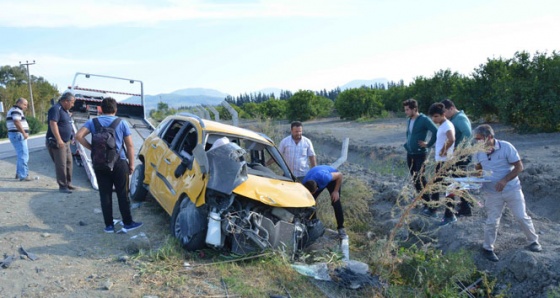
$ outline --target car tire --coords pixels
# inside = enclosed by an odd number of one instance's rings
[[[188,251],[193,251],[201,249],[206,246],[205,240],[207,231],[207,213],[204,208],[198,208],[187,196],[177,201],[171,219],[171,233],[180,243],[183,248]]]
[[[145,177],[144,170],[144,164],[138,164],[135,168],[131,176],[131,180],[129,188],[129,193],[131,200],[136,201],[143,201],[146,199],[148,191],[144,185],[143,181]]]
[[[317,239],[323,236],[325,231],[325,228],[322,222],[323,221],[317,220],[319,219],[315,219],[308,225],[307,230],[307,232],[304,237],[303,236],[301,248],[305,248],[309,246],[314,243]]]

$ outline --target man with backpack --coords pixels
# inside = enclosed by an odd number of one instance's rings
[[[130,207],[130,202],[128,196],[128,187],[129,175],[134,171],[134,148],[130,129],[126,121],[121,121],[121,119],[115,116],[117,111],[117,103],[115,99],[111,98],[104,98],[101,104],[102,115],[96,118],[88,120],[80,130],[76,133],[76,140],[92,152],[92,163],[98,184],[102,211],[104,219],[105,227],[104,232],[109,233],[115,232],[112,210],[112,197],[113,185],[117,194],[120,212],[122,217],[123,231],[126,232],[140,227],[143,223],[133,222]],[[91,144],[85,137],[92,132]]]

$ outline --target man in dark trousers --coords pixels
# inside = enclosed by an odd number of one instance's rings
[[[455,140],[454,147],[456,152],[461,149],[467,147],[470,143],[472,135],[472,128],[470,120],[462,110],[458,110],[453,102],[449,99],[446,99],[441,102],[445,107],[445,117],[451,121],[455,129]],[[472,216],[471,204],[468,201],[461,197],[459,207],[456,213],[460,216]],[[471,162],[471,155],[467,154],[466,156],[455,163],[454,168],[458,170],[466,170],[467,165]],[[453,174],[454,177],[462,177],[459,175]]]
[[[406,138],[406,143],[403,145],[407,152],[407,164],[417,192],[420,193],[427,182],[424,173],[424,164],[427,158],[428,153],[427,148],[431,147],[435,144],[436,140],[437,127],[430,118],[423,114],[418,112],[418,102],[414,99],[407,99],[403,103],[405,113],[409,119],[407,123]],[[422,213],[427,216],[433,217],[437,216],[435,208],[431,208],[425,205]],[[430,196],[427,192],[422,197],[425,202],[430,201]],[[431,133],[430,141],[426,143],[428,132]]]
[[[331,204],[334,210],[337,226],[338,233],[340,238],[343,239],[348,237],[344,228],[344,219],[342,205],[340,199],[340,195],[343,176],[337,169],[326,165],[321,165],[313,167],[309,170],[303,179],[302,183],[311,193],[316,200],[322,191],[327,188],[331,197]]]
[[[62,95],[56,104],[49,109],[48,114],[48,128],[46,136],[46,146],[51,157],[55,165],[55,171],[60,192],[65,193],[71,193],[76,188],[71,184],[73,167],[72,160],[72,155],[70,147],[70,143],[73,139],[72,119],[69,111],[74,106],[75,98],[70,91]]]
[[[115,130],[116,146],[120,156],[115,163],[113,170],[94,170],[99,188],[99,193],[104,220],[105,225],[104,232],[109,233],[115,233],[112,208],[112,194],[114,186],[118,198],[119,208],[122,218],[124,232],[130,231],[139,228],[143,224],[138,222],[133,221],[130,208],[130,202],[128,196],[128,187],[129,175],[134,171],[134,148],[130,129],[126,121],[121,121]],[[110,126],[117,118],[117,103],[115,99],[111,98],[104,98],[101,104],[102,115],[97,118],[101,126],[106,127]],[[87,149],[92,150],[92,144],[85,137],[90,133],[95,134],[95,126],[93,119],[89,119],[76,135],[76,139]],[[126,151],[122,150],[125,145]]]

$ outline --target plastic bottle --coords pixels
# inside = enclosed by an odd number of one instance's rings
[[[206,237],[206,243],[217,247],[221,246],[221,225],[220,216],[217,212],[211,211],[208,216],[208,229]]]
[[[341,240],[341,244],[340,246],[343,256],[343,260],[348,261],[349,259],[349,241],[348,237],[346,237]]]

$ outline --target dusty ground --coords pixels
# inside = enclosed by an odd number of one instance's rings
[[[132,211],[135,220],[144,222],[145,226],[128,234],[105,234],[99,207],[98,194],[91,187],[82,168],[74,167],[74,184],[81,188],[71,194],[60,194],[54,178],[52,163],[45,150],[31,153],[30,164],[31,176],[39,179],[29,182],[20,182],[14,179],[15,167],[14,158],[0,160],[0,253],[17,259],[7,268],[0,268],[0,292],[2,297],[121,297],[150,295],[150,290],[135,282],[136,273],[130,266],[119,261],[131,248],[131,237],[144,233],[149,240],[150,247],[158,248],[168,235],[169,217],[154,203],[149,201]],[[499,278],[499,287],[509,290],[509,297],[544,297],[548,287],[559,286],[560,274],[560,241],[557,236],[560,229],[560,209],[557,203],[559,192],[560,134],[518,135],[505,126],[495,126],[497,137],[512,142],[520,152],[527,169],[521,176],[529,212],[533,219],[544,249],[543,253],[533,253],[524,249],[525,241],[509,213],[504,216],[495,249],[501,260],[497,263],[488,262],[477,253],[482,241],[483,209],[477,208],[473,217],[462,219],[454,225],[437,229],[436,223],[418,219],[434,236],[434,244],[444,251],[465,248],[474,252],[475,263],[482,270],[487,270]],[[405,152],[402,146],[406,122],[402,118],[360,123],[330,119],[305,123],[303,133],[312,137],[320,154],[319,164],[332,162],[340,153],[340,142],[346,137],[350,137],[350,151],[347,163],[340,169],[347,175],[356,175],[365,180],[372,188],[371,212],[379,226],[371,229],[388,231],[396,220],[389,212],[406,181],[390,173],[397,171],[386,164],[403,164]],[[37,256],[35,261],[21,256],[20,247]],[[117,204],[113,210],[118,218]]]
[[[509,141],[517,148],[524,163],[525,169],[520,176],[529,214],[532,218],[544,250],[540,253],[533,253],[524,248],[527,243],[510,212],[506,209],[501,224],[496,245],[496,252],[500,258],[500,262],[492,263],[482,257],[479,252],[483,238],[484,209],[479,207],[474,209],[474,216],[459,218],[458,222],[452,225],[439,228],[436,221],[417,216],[412,217],[410,225],[415,232],[420,232],[424,235],[423,240],[431,243],[443,251],[455,251],[463,248],[473,252],[475,263],[480,270],[486,270],[498,279],[498,288],[509,297],[547,297],[547,291],[560,287],[560,241],[558,237],[560,230],[560,208],[558,204],[560,189],[560,133],[523,135],[517,134],[511,128],[498,124],[493,125],[497,138]],[[404,119],[386,119],[378,121],[360,124],[341,120],[312,122],[304,126],[304,132],[320,141],[318,146],[332,155],[339,152],[337,146],[333,146],[349,136],[350,140],[349,162],[341,168],[354,175],[361,176],[372,188],[373,196],[371,210],[379,229],[387,231],[393,228],[397,218],[390,212],[407,181],[391,174],[396,172],[380,160],[390,161],[394,164],[405,163],[405,152],[402,146],[406,129]],[[401,239],[410,239],[413,235],[404,231],[398,234]],[[559,297],[560,293],[556,290],[551,297]],[[318,163],[333,161],[328,157]],[[483,203],[483,197],[475,194],[477,199]]]

